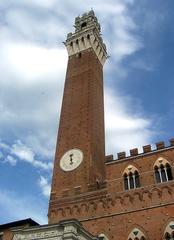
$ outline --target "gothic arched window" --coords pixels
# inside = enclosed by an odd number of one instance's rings
[[[173,180],[172,171],[170,166],[167,162],[166,167],[166,168],[168,179],[169,180]]]
[[[131,232],[128,237],[128,240],[146,240],[147,239],[141,230],[137,228],[134,228]]]
[[[140,187],[140,183],[139,174],[137,168],[133,167],[135,166],[129,165],[125,170],[123,174],[124,182],[124,189],[127,190],[134,189]]]
[[[168,161],[167,160],[160,157],[155,163],[154,167],[155,175],[156,182],[159,183],[166,182],[170,180],[173,180],[172,171],[171,167]]]
[[[138,171],[135,171],[134,175],[135,173],[135,182],[136,188],[140,187],[140,180]]]

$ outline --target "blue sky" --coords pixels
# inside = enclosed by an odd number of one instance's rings
[[[47,211],[54,153],[61,101],[67,61],[67,55],[66,50],[62,43],[66,38],[67,33],[73,31],[74,18],[79,15],[93,8],[101,24],[103,36],[110,57],[104,67],[105,87],[105,113],[106,135],[106,153],[115,155],[120,151],[126,151],[137,146],[139,150],[144,145],[162,140],[167,141],[174,136],[174,100],[173,96],[174,82],[174,69],[173,65],[174,53],[173,49],[174,41],[174,0],[156,0],[152,1],[140,0],[110,0],[106,1],[98,0],[78,1],[62,0],[0,0],[0,117],[0,224],[29,217],[41,223],[47,223]]]

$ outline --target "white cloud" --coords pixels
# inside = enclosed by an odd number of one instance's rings
[[[7,134],[6,129],[8,129],[9,134],[17,136],[20,139],[35,150],[41,157],[48,158],[53,158],[55,144],[57,123],[58,119],[58,113],[62,96],[63,86],[63,80],[65,77],[65,72],[67,56],[65,50],[35,46],[32,44],[25,44],[7,43],[3,43],[3,51],[1,48],[3,61],[0,62],[0,70],[2,73],[2,80],[0,84],[1,88],[0,105],[0,134],[1,138],[5,138]],[[17,139],[13,139],[14,142]]]
[[[38,179],[38,184],[40,187],[43,195],[47,197],[49,197],[50,196],[51,186],[48,182],[48,181],[44,176],[40,176],[39,181]]]
[[[133,54],[144,46],[141,40],[136,34],[137,26],[136,24],[131,17],[129,12],[128,7],[125,1],[117,1],[117,5],[116,3],[114,6],[112,1],[108,4],[107,2],[106,6],[102,4],[98,6],[97,4],[96,9],[99,10],[99,15],[103,9],[106,9],[104,14],[99,17],[101,18],[104,29],[104,34],[106,31],[105,37],[109,33],[109,38],[105,38],[107,43],[108,52],[112,59],[116,64],[120,64],[123,59],[129,55]],[[111,23],[111,18],[112,20],[112,26]],[[126,68],[124,71],[126,72]],[[133,5],[133,0],[132,3]]]
[[[4,163],[6,163],[6,162],[11,164],[9,165],[15,166],[17,162],[17,159],[16,159],[10,155],[7,155],[6,159],[5,157]]]
[[[106,154],[114,154],[120,151],[127,151],[132,148],[137,147],[141,150],[141,147],[146,144],[149,144],[154,133],[151,129],[150,131],[153,119],[145,118],[140,110],[137,114],[136,110],[139,108],[138,104],[134,100],[130,98],[124,99],[125,98],[114,94],[111,90],[107,89],[105,96],[105,116],[106,138]],[[134,106],[131,112],[132,105]]]
[[[32,163],[34,160],[34,155],[35,155],[31,149],[23,144],[19,139],[17,142],[18,143],[13,144],[11,149],[11,153],[18,157],[18,158],[27,162]]]
[[[34,160],[32,164],[35,168],[36,167],[46,170],[50,170],[48,171],[52,170],[53,166],[52,162],[50,162],[46,163],[38,160]]]
[[[17,140],[16,143],[11,146],[9,146],[6,144],[1,142],[0,149],[2,148],[7,151],[4,153],[6,156],[4,161],[2,162],[5,163],[9,163],[13,166],[14,166],[18,163],[16,162],[22,161],[26,162],[30,164],[34,167],[49,171],[53,168],[53,163],[49,161],[46,162],[36,159],[36,155],[34,151],[31,148],[24,144],[19,140]],[[5,148],[2,147],[5,146]]]
[[[11,154],[15,155],[16,156],[21,160],[27,162],[31,164],[35,167],[38,167],[45,170],[51,170],[52,168],[52,162],[45,162],[35,159],[35,154],[32,149],[27,146],[24,144],[19,140],[14,144],[13,143],[11,150]]]
[[[65,49],[52,48],[48,48],[35,45],[30,43],[24,42],[13,43],[11,42],[7,42],[3,44],[2,56],[4,59],[7,66],[12,73],[17,76],[11,81],[15,82],[20,81],[20,84],[30,84],[30,85],[39,81],[41,85],[44,77],[50,79],[50,82],[55,80],[54,76],[59,75],[57,74],[63,75],[65,71],[67,59],[67,54]],[[1,62],[0,66],[3,70],[5,64]]]

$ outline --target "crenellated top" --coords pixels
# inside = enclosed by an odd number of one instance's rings
[[[139,153],[138,148],[131,149],[130,151],[130,155],[128,155],[127,157],[126,152],[121,152],[117,153],[117,159],[115,160],[121,160],[128,159],[134,157],[142,156],[146,154],[150,154],[155,152],[158,151],[164,150],[170,148],[174,148],[174,138],[170,139],[170,145],[168,146],[167,147],[163,141],[156,143],[156,149],[153,149],[152,151],[152,146],[150,145],[146,145],[141,148],[143,148],[143,152]],[[115,161],[113,157],[113,155],[109,155],[105,157],[106,164],[107,163],[113,162]]]
[[[75,32],[73,33],[68,33],[67,38],[65,43],[64,43],[67,49],[69,57],[70,56],[72,56],[81,52],[87,49],[91,48],[93,49],[102,65],[104,65],[105,62],[108,56],[107,54],[106,45],[105,45],[101,36],[101,29],[93,10],[89,12],[84,14],[80,17],[75,18],[75,23],[74,28],[75,26]]]
[[[83,30],[91,28],[95,28],[96,32],[97,30],[100,35],[101,28],[97,18],[95,15],[94,11],[92,10],[87,13],[85,13],[80,17],[81,16],[76,17],[75,22],[75,32],[77,33],[82,31]]]

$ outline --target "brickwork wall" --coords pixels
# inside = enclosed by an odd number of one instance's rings
[[[132,213],[126,213],[119,215],[104,218],[100,218],[93,220],[88,221],[84,221],[83,224],[88,231],[94,234],[98,234],[103,233],[110,239],[121,240],[127,240],[130,233],[135,227],[139,229],[143,232],[147,239],[152,240],[160,240],[164,239],[164,231],[169,221],[173,218],[174,214],[174,209],[173,205],[169,205],[169,206],[153,208],[151,209],[142,209],[141,211],[137,211]]]

